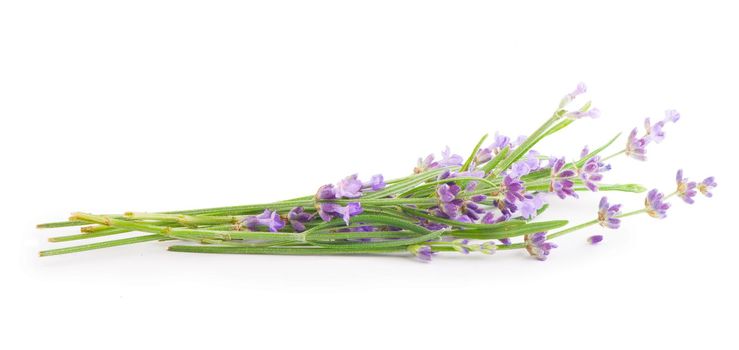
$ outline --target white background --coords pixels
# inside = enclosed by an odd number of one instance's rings
[[[387,1],[205,2],[206,1],[2,1],[0,8],[0,130],[2,229],[1,348],[294,348],[480,347],[485,348],[609,348],[638,347],[736,348],[736,236],[730,200],[738,194],[731,188],[738,73],[736,10],[720,2],[702,1],[699,6],[670,2],[517,2],[506,5],[485,2]],[[660,118],[665,108],[679,109],[684,119],[668,128],[665,142],[651,146],[647,163],[617,157],[606,182],[637,182],[671,192],[678,167],[695,180],[714,174],[720,184],[713,199],[700,198],[692,208],[676,200],[665,221],[640,216],[625,221],[619,231],[587,230],[562,238],[548,262],[539,262],[520,252],[502,252],[492,257],[443,255],[426,265],[405,257],[305,257],[227,256],[168,253],[161,242],[41,259],[36,251],[53,247],[45,238],[74,233],[74,229],[36,231],[35,223],[64,219],[72,211],[106,212],[171,210],[272,201],[312,193],[319,186],[355,172],[366,177],[381,172],[390,178],[409,174],[417,158],[448,146],[465,155],[483,133],[499,131],[514,136],[531,132],[580,80],[589,84],[589,96],[604,115],[598,120],[581,120],[538,148],[548,154],[576,156],[583,144],[598,145],[616,133],[641,124],[644,117]],[[546,218],[569,218],[575,223],[592,219],[600,194],[584,194],[581,201],[555,201]],[[609,194],[628,209],[641,206],[642,195]],[[603,244],[589,247],[585,237],[605,233]]]

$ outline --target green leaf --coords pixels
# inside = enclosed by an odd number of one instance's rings
[[[595,150],[591,152],[581,159],[575,163],[577,168],[579,168],[583,166],[589,159],[595,156],[607,148],[620,137],[621,133],[619,133],[616,135],[610,140],[605,144]]]
[[[481,168],[487,173],[493,169],[506,157],[510,150],[510,146],[506,146],[492,159]]]
[[[488,134],[485,134],[479,141],[474,148],[470,155],[466,161],[462,166],[460,170],[460,172],[467,171],[469,168],[476,155],[482,144],[488,136]]]
[[[554,220],[552,221],[547,221],[531,223],[520,225],[504,227],[497,227],[486,229],[465,229],[449,231],[448,234],[459,238],[478,239],[498,239],[515,237],[539,232],[543,232],[562,227],[568,224],[568,220]]]

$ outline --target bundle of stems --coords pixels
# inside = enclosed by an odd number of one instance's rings
[[[466,158],[451,153],[447,147],[438,161],[433,155],[420,159],[412,175],[387,181],[379,174],[362,183],[355,174],[344,178],[335,185],[322,185],[315,194],[271,203],[153,213],[127,212],[120,214],[95,214],[76,212],[66,221],[40,224],[38,228],[80,227],[80,233],[49,238],[49,242],[58,243],[105,237],[111,240],[41,251],[40,256],[50,256],[152,241],[175,241],[167,249],[177,252],[242,254],[307,255],[335,255],[409,253],[424,261],[441,252],[492,254],[499,250],[523,250],[540,260],[545,260],[552,249],[557,247],[551,239],[594,225],[617,229],[621,218],[643,213],[662,218],[670,205],[665,200],[676,194],[691,204],[697,190],[710,197],[710,191],[716,184],[711,177],[698,184],[683,178],[680,170],[676,192],[666,196],[655,190],[649,192],[644,207],[622,214],[619,205],[610,205],[604,196],[591,221],[568,226],[568,220],[539,220],[539,216],[548,209],[547,198],[553,194],[562,198],[579,198],[578,191],[617,191],[639,193],[647,189],[637,184],[605,184],[600,181],[611,166],[605,163],[614,157],[622,155],[641,160],[646,160],[646,146],[663,138],[665,124],[679,120],[679,113],[667,111],[665,119],[653,124],[647,118],[645,135],[638,137],[636,129],[630,134],[625,147],[603,158],[602,153],[614,144],[619,134],[594,150],[584,149],[580,157],[573,160],[543,156],[533,149],[543,138],[550,137],[579,119],[599,116],[600,112],[587,102],[573,111],[568,108],[577,97],[586,91],[583,83],[563,98],[553,115],[527,137],[516,140],[497,134],[489,146],[483,147],[488,135],[482,137]],[[588,238],[593,244],[602,241],[602,235]],[[130,232],[142,233],[133,237],[115,238]]]

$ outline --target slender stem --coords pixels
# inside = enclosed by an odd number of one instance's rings
[[[547,239],[552,239],[566,234],[572,232],[588,227],[599,222],[595,219],[566,229],[547,235]]]
[[[246,247],[224,246],[198,246],[176,245],[168,248],[169,251],[180,252],[203,253],[236,254],[258,254],[281,255],[341,255],[368,254],[387,253],[402,252],[408,249],[405,247],[374,248],[364,249],[353,249],[331,248],[309,247],[272,247],[262,248]]]
[[[626,149],[622,149],[624,150],[619,151],[604,158],[600,161],[604,162],[622,154],[624,154],[626,151]]]
[[[626,213],[617,215],[614,217],[619,218],[623,218],[639,214],[644,213],[648,210],[644,209],[635,210],[631,212]]]
[[[560,231],[547,235],[547,239],[551,239],[556,238],[569,233],[585,228],[595,224],[599,222],[599,220],[595,219]],[[646,212],[646,209],[639,209],[634,211],[621,214],[614,216],[617,218],[624,218]]]
[[[160,240],[167,240],[167,238],[161,235],[155,234],[154,235],[150,235],[114,240],[71,247],[54,249],[42,251],[38,254],[43,257],[49,256],[73,253],[92,250],[112,247],[131,244]]]

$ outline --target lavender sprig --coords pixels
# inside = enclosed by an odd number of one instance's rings
[[[564,157],[547,157],[533,148],[543,139],[586,117],[597,118],[602,113],[587,102],[576,108],[570,107],[588,91],[583,83],[563,98],[552,116],[528,136],[514,140],[496,132],[492,143],[483,148],[487,135],[481,138],[466,158],[454,153],[447,146],[438,157],[432,154],[420,159],[410,176],[388,180],[378,173],[365,182],[355,173],[334,183],[320,186],[313,195],[272,203],[154,213],[127,212],[119,215],[98,215],[76,212],[68,221],[38,225],[42,228],[81,226],[81,233],[51,238],[50,242],[65,242],[116,235],[133,231],[146,233],[141,236],[42,251],[41,256],[57,255],[152,241],[176,241],[184,244],[169,246],[170,251],[209,253],[297,255],[409,254],[426,263],[440,253],[487,254],[509,250],[525,250],[538,260],[546,260],[557,246],[552,240],[567,234],[594,226],[611,229],[620,228],[623,218],[641,214],[663,219],[670,206],[669,197],[676,196],[691,205],[698,192],[710,198],[717,184],[712,176],[698,183],[685,178],[681,169],[676,175],[676,191],[666,196],[654,188],[646,195],[643,208],[622,214],[620,204],[611,205],[603,196],[591,221],[567,227],[567,220],[538,221],[549,205],[563,205],[549,200],[550,196],[580,198],[577,192],[611,191],[644,192],[641,185],[603,183],[612,165],[605,163],[619,154],[645,161],[647,145],[664,141],[666,126],[679,120],[681,115],[673,110],[666,111],[664,118],[656,122],[646,118],[644,135],[635,129],[629,134],[624,149],[604,158],[601,154],[612,145],[619,135],[591,152],[586,146],[577,160],[567,162]],[[587,239],[592,244],[603,242],[603,234],[596,234]]]

